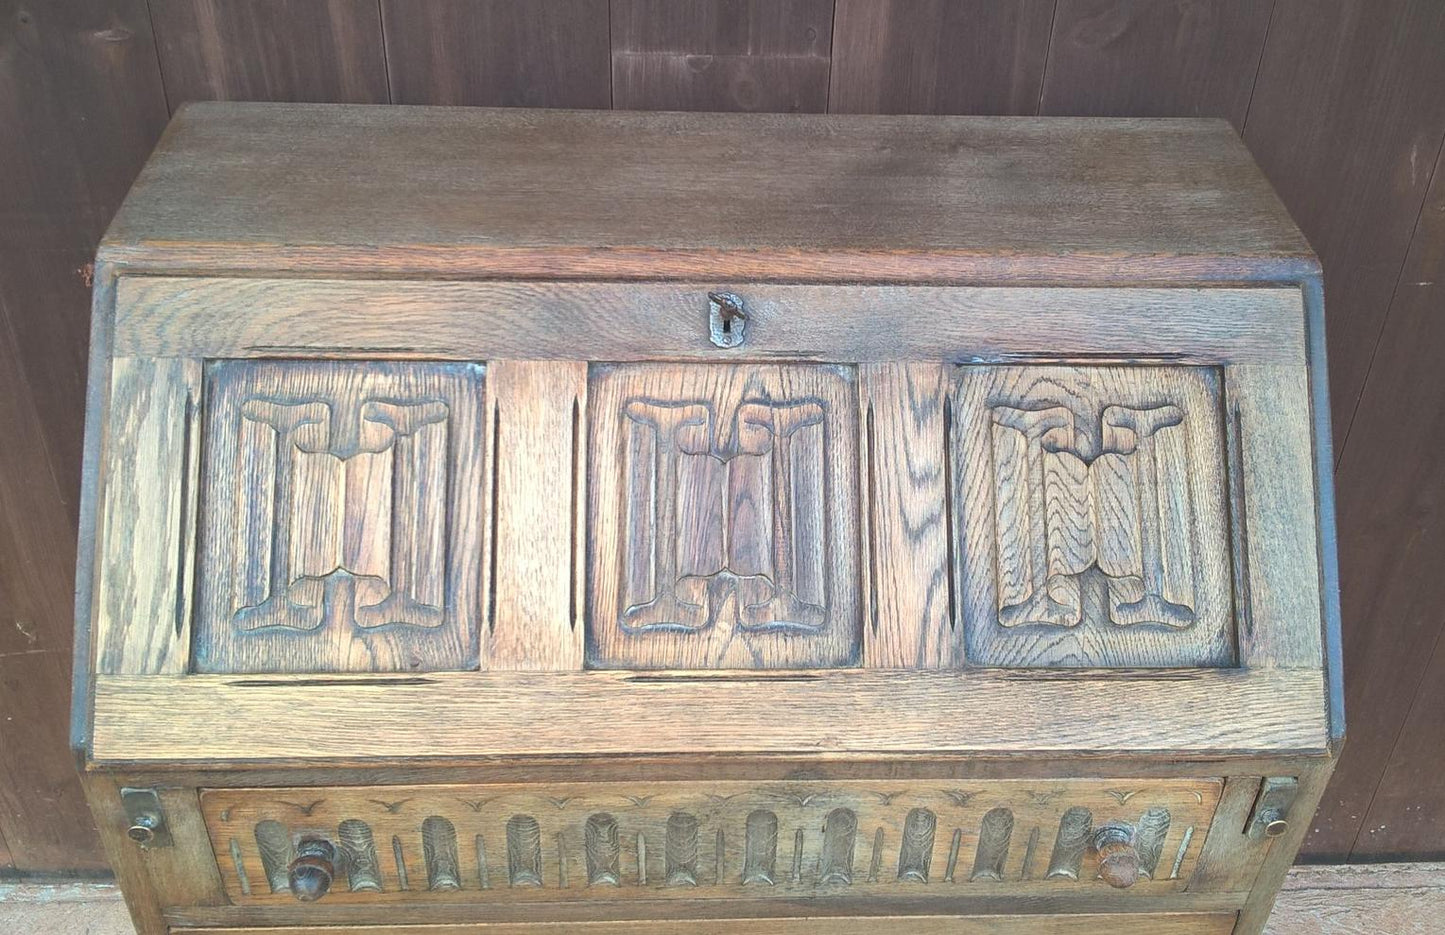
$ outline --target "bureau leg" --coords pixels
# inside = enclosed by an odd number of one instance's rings
[[[1291,807],[1288,830],[1269,844],[1270,850],[1251,890],[1251,894],[1239,917],[1233,935],[1259,935],[1263,932],[1279,890],[1309,829],[1334,767],[1334,758],[1310,766],[1304,766],[1299,776],[1299,790]]]
[[[158,789],[159,800],[174,841],[170,846],[146,849],[126,835],[130,822],[123,807],[120,791],[124,785],[144,786],[143,782],[127,783],[107,775],[83,771],[82,784],[97,825],[105,852],[126,900],[137,935],[168,935],[162,909],[167,906],[197,906],[224,905],[227,900],[200,809],[199,798],[195,789]]]

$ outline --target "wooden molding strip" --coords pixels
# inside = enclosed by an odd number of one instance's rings
[[[883,286],[727,285],[743,300],[749,321],[744,345],[724,352],[708,340],[708,294],[717,284],[662,284],[199,278],[126,276],[118,284],[114,355],[180,357],[396,357],[426,359],[563,359],[608,361],[694,359],[728,362],[759,357],[852,362],[915,359],[1011,361],[1076,357],[1179,363],[1299,363],[1305,358],[1303,306],[1299,288],[1074,288]]]
[[[621,755],[818,753],[854,755],[1074,753],[1103,754],[1243,755],[1270,752],[1320,754],[1328,741],[1323,674],[1319,669],[1081,672],[1021,678],[1007,671],[931,672],[844,670],[821,673],[674,675],[601,671],[530,673],[438,673],[416,677],[340,676],[101,676],[96,679],[93,763],[189,765],[199,762],[359,762],[387,759]],[[426,728],[426,741],[418,744],[416,730]]]

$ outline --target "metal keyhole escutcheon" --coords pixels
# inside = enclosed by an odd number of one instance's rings
[[[734,294],[725,292],[709,293],[709,324],[710,338],[713,344],[721,348],[732,348],[741,345],[744,339],[747,317],[742,298]]]

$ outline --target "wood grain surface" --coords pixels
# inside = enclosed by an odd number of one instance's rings
[[[385,30],[387,75],[394,104],[415,104],[595,108],[611,107],[608,7],[607,0],[386,0],[379,5]]]
[[[1102,888],[1096,854],[1084,848],[1054,860],[1056,845],[1085,811],[1089,828],[1118,820],[1144,826],[1143,816],[1169,815],[1150,837],[1149,876],[1128,889],[1127,897],[1144,900],[1189,888],[1223,786],[1219,779],[998,781],[957,788],[919,782],[610,783],[206,790],[201,807],[230,897],[235,903],[286,904],[291,892],[269,887],[260,823],[279,823],[288,847],[307,834],[336,841],[345,823],[365,825],[355,840],[378,851],[375,863],[366,851],[363,889],[337,881],[327,902],[388,903],[444,899],[473,901],[630,900],[649,898],[778,899],[839,895],[888,897],[903,887],[947,891],[966,886],[970,895],[1056,893],[1062,889]],[[455,868],[455,886],[441,896],[417,895],[442,861]],[[441,846],[425,847],[429,825],[443,823],[452,830]],[[996,817],[1007,814],[1011,833],[999,838]],[[996,853],[999,875],[990,876]]]
[[[575,359],[609,362],[661,359],[724,360],[709,331],[709,287],[699,283],[665,284],[268,279],[125,276],[117,285],[115,354],[166,357],[399,357],[417,359]],[[1299,362],[1305,341],[1301,292],[1296,288],[1208,289],[787,285],[734,283],[749,322],[740,354],[844,362],[922,359],[998,361],[1103,357],[1153,363]]]
[[[1036,114],[1055,6],[1054,0],[840,0],[836,3],[829,110],[836,113]]]
[[[293,266],[309,247],[323,247],[334,269],[353,245],[371,271],[406,256],[409,267],[464,257],[474,275],[570,270],[575,278],[605,261],[606,276],[664,276],[671,253],[712,261],[707,277],[724,271],[729,253],[774,277],[829,276],[812,258],[846,257],[848,279],[886,278],[897,259],[912,257],[910,277],[959,274],[948,263],[969,257],[1068,258],[1104,270],[1166,256],[1181,261],[1234,260],[1242,280],[1266,275],[1272,260],[1309,258],[1309,251],[1236,136],[1223,121],[1004,121],[979,118],[649,114],[441,110],[211,104],[181,113],[107,235],[101,257],[164,268],[204,259],[206,266],[252,270]],[[216,185],[235,190],[264,187],[272,198],[215,200]],[[769,166],[769,185],[756,185],[760,165]],[[369,139],[364,150],[347,144],[358,136]]]
[[[472,668],[478,664],[480,587],[485,550],[483,367],[469,364],[358,364],[310,362],[219,362],[208,367],[202,467],[194,669],[203,672],[335,671],[414,671]]]
[[[283,676],[97,677],[92,761],[97,764],[361,760],[416,756],[416,741],[409,733],[376,731],[375,712],[384,710],[395,723],[450,725],[429,735],[428,756],[437,758],[656,753],[793,753],[816,751],[824,742],[834,756],[1018,752],[1020,736],[1036,751],[1086,751],[1095,755],[1170,751],[1171,756],[1262,752],[1319,754],[1328,742],[1323,677],[1315,670],[1141,672],[1094,670],[1025,681],[1005,672],[907,672],[852,669],[811,677],[806,673],[663,674],[622,672],[435,673],[413,678]],[[580,733],[572,727],[577,710],[609,712]],[[1102,699],[1129,717],[1102,719],[1090,716]],[[204,733],[190,728],[197,719],[209,725]]]
[[[1059,0],[1055,7],[1047,73],[1038,106],[1039,114],[1096,115],[1218,116],[1226,118],[1238,130],[1244,127],[1274,3],[1238,0]]]
[[[613,107],[631,110],[804,112],[819,113],[827,110],[833,15],[833,0],[615,0],[610,3]]]
[[[1428,614],[1430,574],[1410,571],[1438,532],[1437,480],[1390,453],[1422,440],[1414,427],[1431,417],[1410,386],[1425,378],[1436,351],[1415,317],[1384,311],[1440,277],[1400,267],[1417,221],[1428,246],[1421,204],[1441,137],[1439,12],[1430,0],[1298,2],[1279,0],[1257,83],[1247,56],[1255,26],[1229,15],[1229,2],[1116,5],[1134,26],[1096,46],[1049,40],[1052,30],[1014,26],[1016,4],[983,4],[958,20],[905,14],[918,4],[894,4],[886,37],[838,3],[832,56],[834,79],[849,72],[853,50],[867,48],[865,91],[887,82],[886,99],[924,102],[895,108],[950,112],[987,110],[1037,74],[1085,74],[1091,112],[1117,112],[1167,101],[1184,112],[1249,80],[1256,90],[1248,131],[1251,146],[1330,268],[1330,317],[1337,367],[1344,381],[1362,385],[1371,359],[1376,390],[1363,403],[1337,390],[1335,411],[1368,430],[1353,441],[1340,434],[1341,457],[1361,444],[1341,491],[1358,499],[1344,526],[1346,560],[1360,569],[1346,579],[1346,596],[1365,612],[1347,611],[1352,717],[1363,717],[1357,769],[1322,811],[1314,854],[1345,856],[1358,839],[1373,857],[1438,836],[1438,822],[1413,820],[1439,803],[1428,781],[1436,762],[1428,712]],[[178,101],[184,93],[164,85],[149,22],[180,4],[57,0],[17,7],[0,32],[14,53],[0,64],[0,110],[19,130],[0,136],[0,163],[15,183],[0,193],[0,308],[5,316],[4,373],[14,380],[0,396],[0,422],[14,443],[4,446],[4,619],[23,624],[0,631],[5,707],[24,714],[1,726],[8,756],[0,817],[20,870],[98,868],[100,857],[57,738],[65,691],[53,683],[67,666],[35,651],[65,654],[70,582],[40,569],[68,564],[76,502],[88,258],[95,240],[165,119],[167,91]],[[333,5],[289,5],[266,37],[222,14],[221,56],[206,59],[198,83],[218,94],[240,82],[278,98],[329,85],[347,41],[333,46],[323,23]],[[523,93],[514,71],[436,55],[443,33],[467,31],[467,18],[429,17],[417,2],[406,6],[426,27],[389,65],[425,77],[408,83],[419,101],[460,87],[486,101]],[[968,267],[970,275],[1022,276],[1241,276],[1247,269],[1178,258],[1039,262],[1002,259]],[[508,46],[527,47],[517,63],[565,60],[577,31],[556,20],[534,46],[497,26]],[[434,253],[405,260],[384,250],[370,260],[358,254],[350,269],[431,268],[441,263]],[[320,269],[327,261],[302,249],[268,248],[282,263]],[[497,4],[503,22],[534,21],[531,4]],[[238,252],[197,250],[186,262],[225,266]],[[730,88],[714,87],[697,97],[699,108],[722,108]],[[384,44],[400,50],[407,23],[386,19]],[[679,260],[650,257],[633,265],[678,274]],[[902,277],[917,272],[870,255],[871,269]],[[1391,748],[1399,750],[1388,791],[1379,784]],[[788,267],[792,275],[823,269],[811,256]],[[927,79],[933,48],[943,48],[938,80]],[[527,88],[552,87],[552,76],[528,75]],[[1019,92],[1017,112],[1033,113],[1027,93]],[[1361,823],[1372,799],[1377,806],[1364,835]]]
[[[220,0],[146,0],[154,26],[161,70],[165,77],[167,101],[172,111],[193,100],[331,101],[354,103],[387,103],[389,95],[379,8],[374,0],[271,0],[261,3]]]
[[[966,664],[1019,667],[1157,666],[1231,666],[1236,659],[1220,372],[1209,368],[962,367],[957,368],[953,405],[954,502],[959,539],[959,609]]]
[[[861,647],[858,528],[858,412],[856,373],[849,367],[810,365],[594,365],[590,376],[588,422],[590,451],[588,661],[593,666],[662,669],[826,668],[856,663]]]

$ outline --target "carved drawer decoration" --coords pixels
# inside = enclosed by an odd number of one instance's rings
[[[204,672],[404,671],[467,668],[477,660],[479,585],[483,543],[483,369],[469,364],[223,361],[209,365],[206,375],[201,540],[197,579],[196,668]]]
[[[1084,886],[1105,887],[1093,843],[1100,828],[1126,826],[1132,830],[1131,856],[1138,870],[1129,894],[1179,892],[1189,885],[1223,788],[1218,779],[1160,780],[997,780],[972,783],[853,781],[809,783],[564,783],[540,788],[517,785],[203,791],[202,810],[228,894],[236,902],[290,901],[286,869],[304,839],[332,841],[338,854],[332,901],[636,899],[640,889],[659,897],[737,897],[996,893],[1045,895]]]
[[[595,365],[590,384],[592,528],[589,663],[604,667],[748,668],[846,665],[856,660],[858,649],[856,542],[857,403],[853,370],[838,366]]]
[[[953,450],[962,542],[962,610],[969,663],[995,666],[1231,666],[1236,659],[1219,371],[1202,367],[961,366],[953,404]]]

